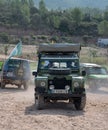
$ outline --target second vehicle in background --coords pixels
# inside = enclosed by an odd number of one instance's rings
[[[100,65],[92,63],[81,63],[80,65],[81,69],[86,71],[86,75],[85,79],[86,77],[86,82],[90,89],[95,90],[100,88],[101,87],[108,87],[108,72],[106,68]]]
[[[9,84],[18,86],[18,88],[21,88],[23,84],[23,86],[25,90],[29,87],[28,86],[31,76],[31,72],[29,62],[28,60],[19,58],[13,58],[8,60],[4,63],[4,64],[2,68],[1,75],[1,88],[5,88],[7,84],[8,85]]]

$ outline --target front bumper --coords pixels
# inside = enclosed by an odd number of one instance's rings
[[[35,96],[36,98],[38,94],[43,96],[45,98],[51,99],[64,100],[73,98],[86,96],[85,88],[80,88],[74,89],[74,92],[69,91],[68,93],[57,93],[45,92],[45,89],[40,88],[42,89],[36,88],[35,89]]]
[[[45,94],[41,94],[44,98],[45,99],[56,100],[54,99],[59,100],[64,100],[73,99],[81,97],[85,97],[86,96],[85,92],[84,94],[51,94],[43,93]],[[35,98],[38,98],[37,94],[35,94]]]
[[[6,84],[19,85],[24,84],[22,83],[29,81],[27,80],[15,79],[8,79],[4,78],[6,79],[2,79],[2,81],[5,85]]]

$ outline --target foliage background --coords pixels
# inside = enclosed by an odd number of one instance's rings
[[[21,38],[26,35],[30,35],[33,39],[37,38],[36,35],[45,35],[44,38],[46,38],[46,36],[50,36],[52,39],[57,36],[63,36],[74,37],[72,36],[79,37],[77,36],[82,37],[82,40],[85,35],[88,39],[92,38],[103,37],[107,37],[108,35],[108,9],[107,5],[105,9],[104,9],[84,7],[82,8],[78,7],[65,9],[64,10],[58,9],[53,10],[53,9],[50,10],[47,8],[44,0],[40,0],[39,5],[39,7],[37,7],[33,0],[0,0],[0,42],[7,42],[11,39],[10,35],[14,36],[14,38]],[[59,42],[61,42],[57,38],[53,39]],[[26,40],[28,40],[27,37]],[[49,42],[51,41],[46,41]]]

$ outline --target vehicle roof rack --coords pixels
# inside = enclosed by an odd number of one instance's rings
[[[79,53],[81,49],[81,47],[80,43],[56,43],[52,44],[42,43],[44,44],[40,44],[38,49],[38,53],[54,53],[54,52],[58,53],[62,52],[63,53],[71,53],[76,52],[74,53]]]

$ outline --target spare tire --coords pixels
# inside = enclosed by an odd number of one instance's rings
[[[49,74],[54,75],[66,75],[71,74],[71,69],[69,68],[50,68],[49,70]]]

